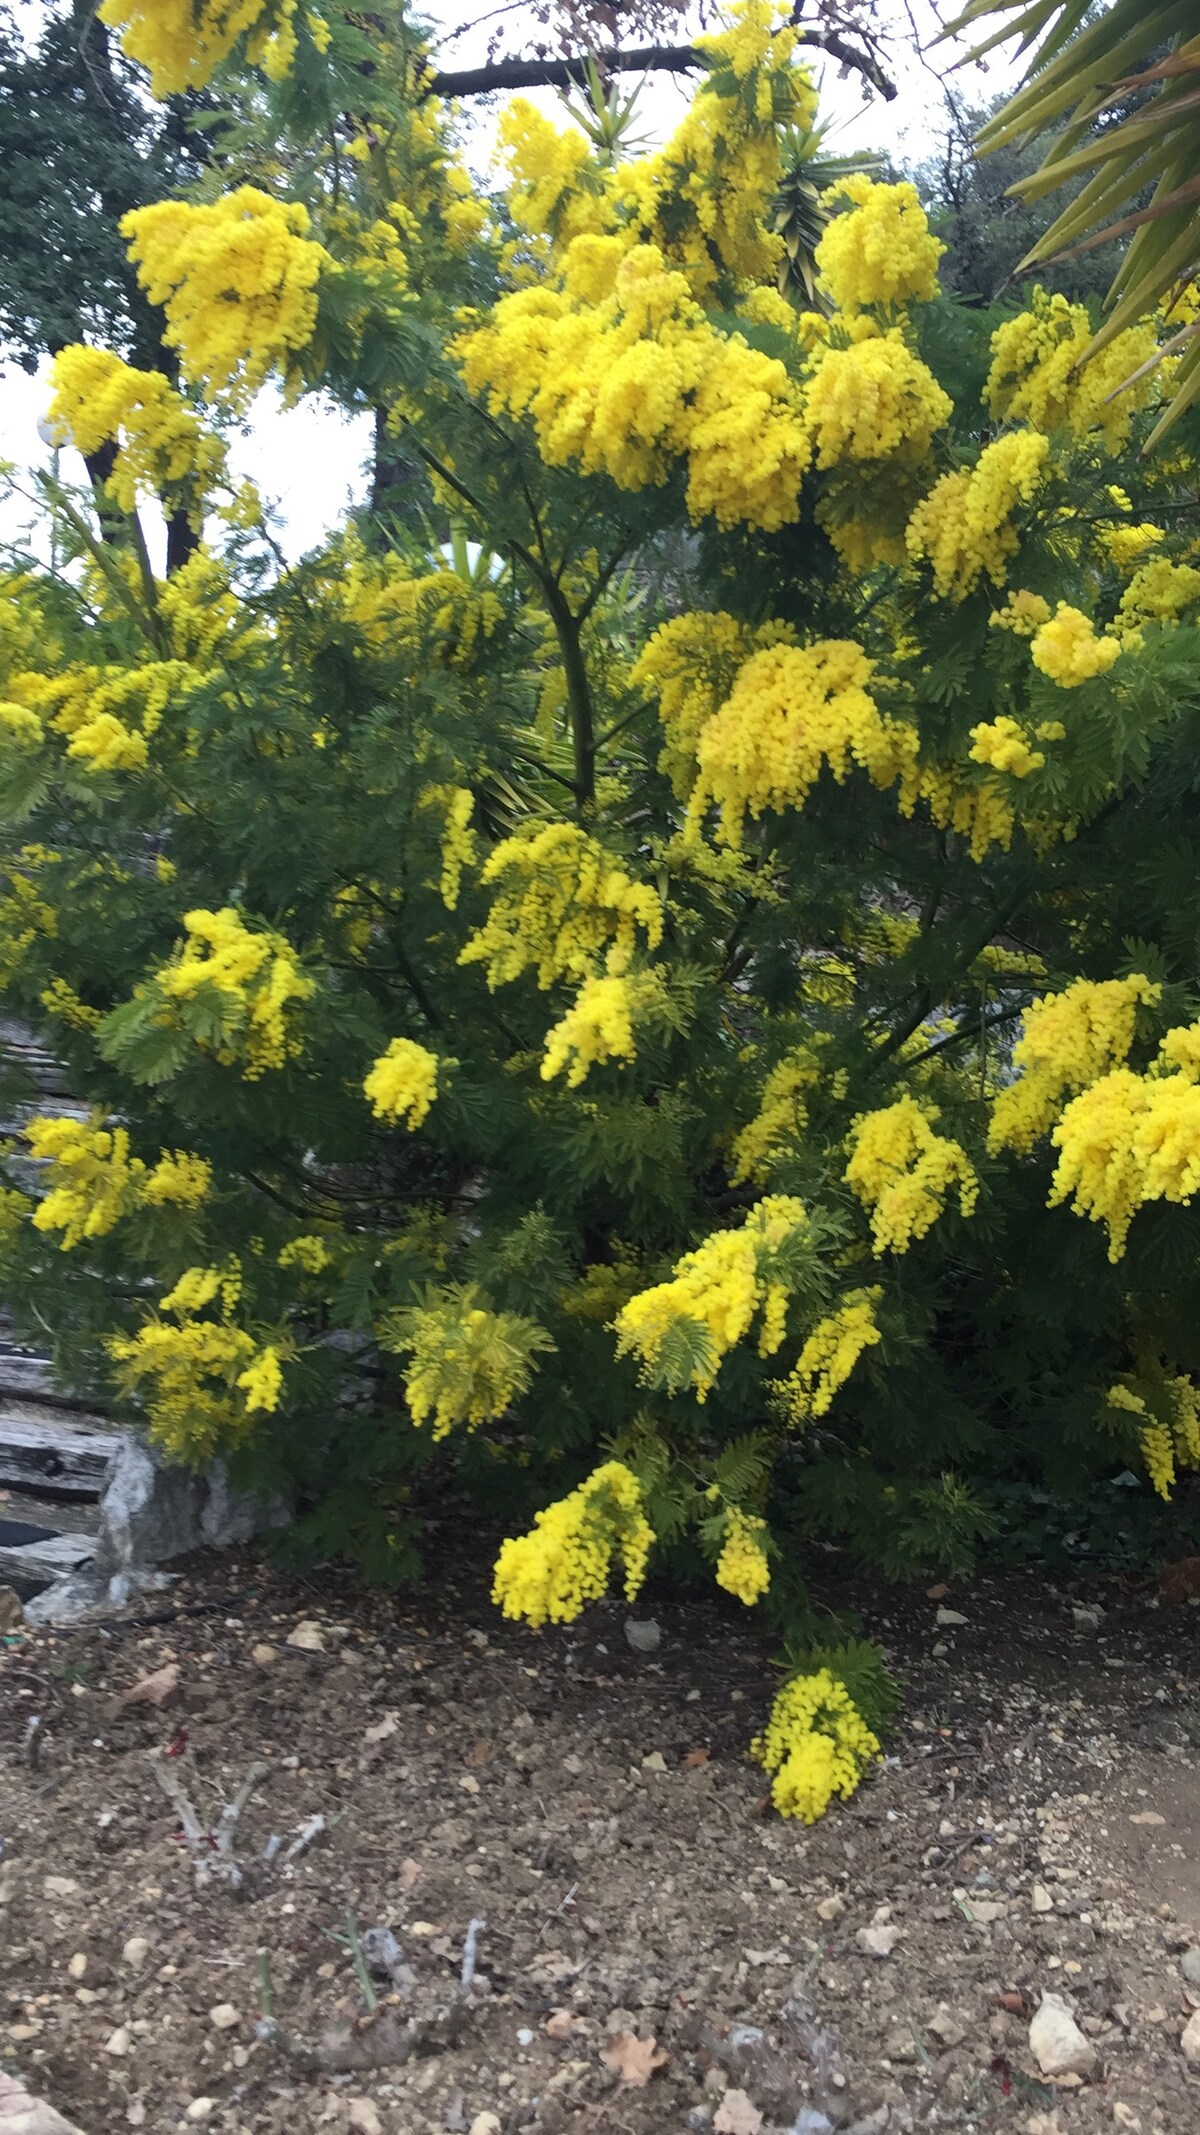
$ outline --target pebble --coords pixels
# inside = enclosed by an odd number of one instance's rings
[[[498,2116],[490,2111],[483,2111],[475,2117],[470,2126],[469,2135],[502,2135],[502,2124]]]
[[[939,1628],[963,1627],[967,1625],[969,1620],[966,1616],[955,1610],[940,1606],[936,1612],[935,1622]]]
[[[641,1763],[642,1770],[650,1772],[665,1772],[667,1768],[665,1759],[661,1751],[655,1750],[643,1756]]]
[[[63,1899],[78,1895],[80,1887],[77,1881],[71,1878],[59,1875],[47,1875],[43,1883],[43,1892],[47,1899]]]
[[[371,2099],[363,2097],[351,2097],[347,2102],[348,2126],[359,2135],[384,2135],[383,2123],[377,2108]]]
[[[257,1642],[251,1650],[251,1660],[255,1665],[265,1667],[270,1665],[277,1657],[277,1649],[274,1645],[264,1642]]]
[[[318,1654],[326,1652],[325,1642],[320,1625],[315,1620],[303,1620],[294,1627],[285,1642],[289,1648]]]
[[[1047,1914],[1053,1911],[1053,1899],[1047,1887],[1040,1883],[1035,1883],[1032,1888],[1031,1895],[1032,1910],[1037,1914]]]
[[[79,1982],[85,1977],[88,1965],[88,1960],[85,1953],[79,1952],[72,1956],[67,1967],[69,1977],[74,1981]]]
[[[227,2002],[213,2006],[209,2012],[209,2021],[213,2028],[219,2031],[228,2031],[234,2029],[240,2021],[240,2014],[235,2005]]]
[[[1069,2074],[1088,2075],[1095,2070],[1097,2059],[1096,2048],[1080,2029],[1066,2002],[1056,1994],[1046,1993],[1029,2029],[1029,2045],[1043,2075],[1054,2078]],[[1200,2029],[1197,2030],[1197,2046],[1200,2059]]]
[[[856,1946],[861,1953],[879,1959],[886,1959],[890,1956],[903,1933],[902,1927],[892,1924],[881,1924],[859,1929],[855,1936]]]
[[[131,2035],[128,2029],[123,2026],[114,2030],[104,2043],[102,2051],[114,2057],[123,2057],[130,2051]]]
[[[1188,1984],[1200,1986],[1200,1945],[1194,1945],[1185,1951],[1180,1961],[1180,1968],[1183,1978]]]
[[[1200,2011],[1196,2011],[1190,2018],[1180,2040],[1181,2049],[1186,2060],[1193,2066],[1200,2066]]]
[[[147,1961],[150,1953],[150,1945],[148,1940],[141,1936],[135,1936],[128,1939],[124,1945],[122,1953],[123,1962],[132,1970],[140,1971]]]
[[[943,2003],[926,2025],[926,2029],[936,2037],[946,2049],[951,2049],[961,2044],[967,2036],[967,2026]]]
[[[186,2109],[186,2120],[193,2122],[201,2122],[208,2119],[216,2109],[216,2100],[202,2095],[191,2100]]]
[[[827,1923],[836,1920],[845,1910],[845,1899],[839,1891],[819,1901],[816,1907],[816,1912],[819,1919]]]

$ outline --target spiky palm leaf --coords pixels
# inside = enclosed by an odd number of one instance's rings
[[[1109,296],[1110,314],[1095,341],[1097,349],[1161,303],[1167,311],[1200,271],[1200,51],[1196,0],[1117,0],[1093,20],[1091,0],[972,0],[950,30],[956,33],[993,21],[998,24],[970,56],[977,59],[1016,34],[1024,52],[1035,48],[1023,85],[981,131],[982,150],[1033,140],[1057,128],[1039,171],[1019,188],[1026,198],[1039,198],[1072,179],[1086,178],[1082,189],[1028,255],[1026,265],[1070,256],[1116,237],[1131,239]],[[1149,442],[1153,443],[1200,395],[1200,319],[1183,319],[1167,349],[1181,358],[1170,403]]]

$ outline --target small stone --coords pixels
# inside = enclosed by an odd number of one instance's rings
[[[378,2110],[373,2101],[364,2097],[351,2097],[347,2103],[348,2127],[359,2135],[384,2135],[383,2123]]]
[[[124,1964],[134,1971],[140,1971],[147,1962],[150,1952],[150,1942],[143,1936],[133,1936],[127,1940],[123,1947],[122,1958]]]
[[[1003,1901],[982,1900],[972,1897],[969,1901],[971,1912],[976,1923],[983,1925],[991,1925],[1006,1915],[1007,1907]]]
[[[1157,1811],[1150,1810],[1131,1814],[1129,1820],[1132,1825],[1150,1827],[1161,1827],[1165,1825],[1166,1821],[1165,1817]]]
[[[526,2049],[533,2044],[535,2034],[531,2028],[523,2026],[518,2029],[516,2035],[518,2045]]]
[[[85,1953],[77,1952],[71,1958],[67,1967],[69,1977],[76,1982],[82,1981],[86,1974],[88,1965],[88,1959]]]
[[[288,1648],[321,1655],[327,1650],[320,1625],[315,1620],[302,1620],[291,1632],[286,1641]]]
[[[214,2029],[224,2032],[236,2028],[240,2020],[240,2014],[235,2005],[227,2002],[213,2006],[209,2012],[209,2021]]]
[[[967,2036],[967,2029],[958,2016],[943,2003],[925,2027],[948,2050],[960,2045]]]
[[[665,1772],[667,1768],[665,1759],[662,1752],[655,1750],[642,1757],[641,1767],[644,1771],[653,1772]]]
[[[1085,1605],[1075,1604],[1072,1610],[1073,1619],[1077,1629],[1089,1631],[1099,1631],[1105,1612],[1099,1604]]]
[[[1114,2101],[1112,2109],[1113,2118],[1119,2127],[1127,2131],[1129,2135],[1141,2135],[1142,2121],[1129,2106],[1121,2101]]]
[[[186,2109],[186,2120],[196,2123],[202,2122],[208,2119],[216,2109],[216,2101],[211,2098],[202,2096],[192,2099]]]
[[[498,2116],[490,2111],[482,2111],[470,2124],[469,2135],[502,2135],[502,2124]]]
[[[1193,2066],[1200,2065],[1200,2011],[1196,2011],[1191,2017],[1181,2036],[1180,2045],[1185,2058]]]
[[[883,1924],[858,1929],[855,1937],[856,1945],[860,1953],[880,1960],[889,1958],[904,1931],[899,1925]]]
[[[628,1644],[635,1652],[646,1654],[656,1651],[661,1643],[662,1633],[660,1625],[653,1619],[638,1620],[633,1618],[627,1618],[624,1627],[624,1634]]]
[[[1053,1911],[1053,1899],[1047,1887],[1040,1883],[1035,1883],[1032,1888],[1031,1895],[1031,1905],[1035,1914],[1047,1914]]]
[[[939,1628],[962,1627],[968,1625],[969,1619],[961,1613],[943,1606],[939,1606],[936,1612],[935,1622]]]
[[[1095,2070],[1097,2059],[1096,2048],[1080,2029],[1065,2001],[1056,1994],[1046,1993],[1030,2025],[1029,2044],[1042,2074],[1053,2079],[1067,2074],[1090,2075]],[[1200,2027],[1197,2036],[1198,2058],[1200,2058]]]
[[[265,1642],[257,1642],[251,1650],[251,1660],[256,1666],[266,1667],[272,1664],[277,1657],[277,1648],[272,1644]]]
[[[816,1907],[817,1916],[822,1921],[828,1923],[840,1917],[845,1912],[845,1898],[840,1892],[836,1892],[819,1901]]]
[[[47,1875],[43,1883],[43,1891],[47,1899],[63,1900],[78,1895],[80,1888],[78,1882],[71,1878],[59,1875]]]
[[[1194,1945],[1185,1951],[1180,1961],[1181,1974],[1188,1984],[1200,1986],[1200,1945]]]
[[[131,2035],[127,2027],[121,2026],[114,2030],[104,2043],[102,2050],[113,2057],[123,2057],[130,2051]]]

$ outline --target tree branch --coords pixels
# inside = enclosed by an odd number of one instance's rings
[[[502,58],[474,68],[430,73],[424,84],[424,95],[450,99],[465,99],[498,91],[542,87],[560,88],[587,87],[587,55],[568,58]],[[672,46],[656,45],[625,50],[611,49],[590,54],[602,77],[622,73],[681,72],[697,71],[706,64],[705,54],[694,45]],[[872,54],[851,44],[838,32],[802,22],[800,5],[793,9],[792,19],[802,31],[805,44],[828,54],[844,67],[856,72],[887,101],[895,100],[897,88]]]

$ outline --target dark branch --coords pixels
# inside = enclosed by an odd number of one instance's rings
[[[475,68],[433,73],[425,79],[424,94],[449,99],[464,99],[497,91],[542,87],[565,89],[587,86],[586,57],[528,60],[503,58]],[[692,45],[603,50],[591,55],[602,77],[621,73],[690,72],[705,64],[704,54]],[[806,44],[823,50],[845,67],[857,72],[886,100],[894,100],[898,90],[871,53],[853,47],[836,32],[800,23]]]

